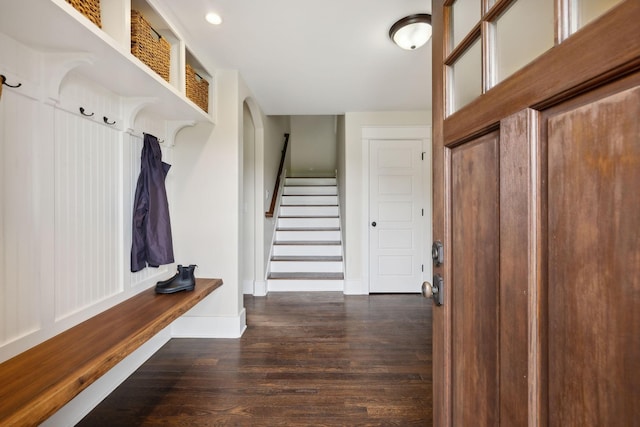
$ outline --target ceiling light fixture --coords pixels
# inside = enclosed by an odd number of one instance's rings
[[[414,14],[405,17],[393,24],[389,32],[389,36],[393,42],[403,49],[409,50],[413,50],[418,48],[425,44],[431,37],[432,33],[431,19],[431,15],[427,14]]]
[[[222,23],[222,19],[219,14],[213,13],[208,13],[205,17],[206,20],[210,23],[214,25],[218,25]]]

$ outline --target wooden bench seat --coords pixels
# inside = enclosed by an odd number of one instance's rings
[[[156,294],[152,288],[134,296],[99,314],[0,364],[0,425],[37,425],[48,418],[115,365],[223,284],[220,279],[197,279],[195,291],[161,295]]]

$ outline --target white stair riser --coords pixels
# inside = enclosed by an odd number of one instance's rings
[[[343,263],[339,261],[315,261],[311,262],[303,261],[271,261],[271,272],[289,272],[293,273],[304,272],[315,272],[319,273],[332,272],[338,273],[343,271]]]
[[[337,182],[336,178],[290,178],[285,178],[285,185],[305,185],[310,186],[314,185],[327,186],[336,186]]]
[[[307,216],[311,217],[318,216],[339,216],[339,210],[338,206],[281,206],[279,214],[281,216]]]
[[[339,245],[275,245],[273,248],[272,255],[277,256],[342,256],[342,247]]]
[[[311,217],[307,218],[278,218],[278,228],[318,228],[320,227],[339,228],[340,225],[339,218],[316,218]]]
[[[340,230],[335,231],[276,231],[276,241],[280,242],[287,241],[341,241]]]
[[[289,196],[283,195],[282,198],[281,205],[338,205],[338,200],[337,196]]]
[[[309,292],[313,292],[336,291],[340,292],[344,290],[344,280],[285,280],[269,279],[267,282],[267,288],[268,292],[300,292],[304,291]]]
[[[337,195],[337,187],[333,186],[329,187],[330,186],[285,186],[283,192],[284,195]]]

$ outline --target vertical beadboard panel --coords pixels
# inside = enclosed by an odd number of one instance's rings
[[[122,291],[120,276],[122,265],[120,258],[120,225],[119,218],[121,206],[120,198],[119,132],[108,127],[57,109],[56,114],[55,149],[56,155],[55,166],[55,317],[59,320]]]
[[[20,92],[4,89],[0,106],[0,208],[0,298],[0,345],[4,345],[39,329],[41,325],[40,302],[35,296],[39,295],[42,284],[39,269],[41,253],[39,236],[40,230],[39,196],[41,190],[38,179],[38,174],[34,157],[38,146],[38,133],[33,130],[34,124],[38,123],[39,105],[38,101],[22,96]]]

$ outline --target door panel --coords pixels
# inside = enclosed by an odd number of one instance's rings
[[[421,160],[422,140],[396,140],[380,139],[370,141],[370,209],[369,213],[370,223],[370,292],[419,292],[422,279],[422,244],[420,240],[422,233],[422,167]]]
[[[452,254],[452,275],[454,283],[450,288],[452,319],[452,404],[454,409],[452,423],[456,426],[490,426],[498,424],[498,344],[499,240],[499,168],[498,133],[495,132],[451,150]]]
[[[596,425],[631,426],[640,424],[640,311],[640,198],[638,190],[640,173],[640,87],[635,87],[551,116],[548,121],[548,185],[549,269],[549,425]]]

